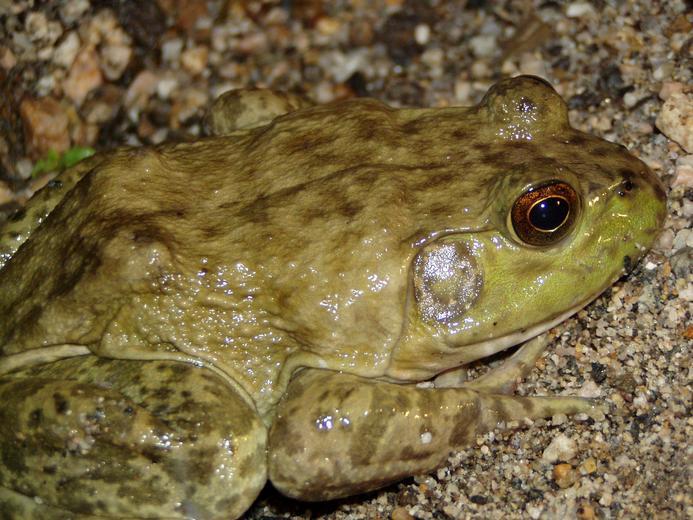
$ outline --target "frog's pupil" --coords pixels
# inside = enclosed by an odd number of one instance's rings
[[[556,229],[562,225],[566,220],[570,210],[568,202],[564,199],[560,197],[547,197],[531,207],[529,214],[529,220],[533,227],[542,231],[551,231]]]

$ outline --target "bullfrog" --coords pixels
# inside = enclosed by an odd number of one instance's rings
[[[636,264],[653,242],[665,216],[665,192],[657,177],[625,148],[571,128],[565,102],[545,80],[522,75],[496,83],[476,107],[393,108],[373,99],[352,99],[316,106],[298,97],[260,89],[226,93],[213,104],[207,123],[210,136],[190,142],[114,150],[85,160],[47,185],[2,232],[0,258],[0,508],[12,518],[239,518],[269,480],[283,495],[309,501],[329,500],[372,490],[442,465],[450,452],[472,443],[477,434],[512,421],[597,410],[593,401],[572,396],[514,396],[515,381],[527,374],[548,343],[543,334],[587,304]],[[513,355],[477,379],[465,379],[464,366],[524,342]]]

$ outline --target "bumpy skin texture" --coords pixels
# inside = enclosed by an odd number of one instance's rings
[[[289,496],[312,500],[355,494],[438,466],[449,452],[502,419],[590,410],[591,403],[567,398],[545,399],[502,396],[516,376],[526,373],[543,346],[524,347],[505,369],[468,388],[421,388],[403,383],[421,381],[535,336],[586,304],[636,262],[653,240],[665,216],[663,187],[645,165],[621,147],[571,129],[562,99],[542,79],[522,77],[499,82],[476,108],[395,109],[365,98],[309,108],[299,98],[260,91],[231,93],[217,102],[208,122],[214,136],[192,143],[116,151],[95,157],[68,172],[31,201],[24,218],[9,224],[0,238],[0,392],[5,407],[0,429],[0,505],[52,519],[72,514],[159,517],[236,518],[249,506],[267,478]],[[517,198],[547,181],[561,181],[577,192],[574,222],[564,238],[540,247],[523,244],[508,217]]]

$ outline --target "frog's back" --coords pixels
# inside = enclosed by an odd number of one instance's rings
[[[421,153],[412,153],[412,140],[397,112],[369,99],[332,107],[317,107],[291,114],[270,125],[241,134],[153,148],[121,150],[80,171],[81,178],[0,272],[0,353],[5,355],[63,343],[87,345],[95,352],[116,357],[146,357],[146,353],[176,351],[208,359],[227,373],[252,372],[248,385],[260,393],[275,383],[278,368],[300,349],[319,357],[340,359],[341,366],[369,367],[373,374],[383,373],[389,350],[402,328],[407,268],[413,252],[412,243],[427,232],[412,223],[427,220],[419,210],[437,196],[439,202],[428,220],[445,220],[458,211],[446,193],[463,178],[441,173],[447,162],[433,163],[422,150],[433,145],[426,132],[410,131],[421,136]],[[479,192],[478,185],[463,188]]]

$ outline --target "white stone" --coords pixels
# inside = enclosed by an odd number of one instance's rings
[[[673,92],[664,103],[660,112],[656,120],[656,125],[664,135],[676,142],[688,153],[693,153],[693,95],[689,95]]]
[[[596,398],[601,396],[601,389],[594,381],[590,380],[583,384],[578,393],[578,397],[592,398]]]
[[[674,178],[672,182],[672,187],[683,186],[689,188],[693,187],[693,155],[683,155],[678,158],[676,162],[676,166]]]
[[[577,449],[576,442],[563,434],[558,434],[547,447],[542,454],[542,458],[544,461],[552,463],[560,460],[567,461],[575,457]]]
[[[163,42],[161,46],[162,60],[168,63],[176,63],[179,61],[184,42],[181,38],[172,38]]]
[[[570,18],[576,18],[595,13],[591,4],[587,2],[573,2],[567,7],[566,12],[566,16]]]
[[[70,31],[59,45],[58,45],[53,54],[52,61],[57,65],[66,68],[70,68],[80,48],[80,39],[76,32]]]
[[[679,231],[675,236],[673,246],[674,249],[677,250],[681,249],[686,246],[693,247],[693,230],[685,228]]]
[[[425,45],[428,43],[430,36],[430,29],[429,25],[425,24],[418,24],[415,28],[415,34],[414,34],[416,42],[420,45]]]
[[[470,45],[475,56],[480,57],[489,57],[493,55],[498,48],[495,35],[478,35],[470,39]]]

